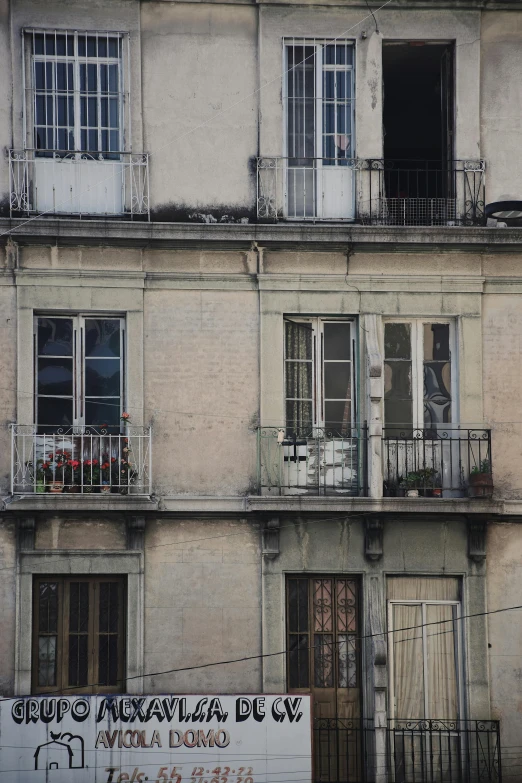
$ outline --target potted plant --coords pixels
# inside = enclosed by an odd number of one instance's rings
[[[479,497],[482,498],[488,498],[492,496],[494,488],[490,459],[485,459],[480,461],[478,465],[474,465],[470,472],[468,490],[468,497],[473,498]]]
[[[419,497],[419,488],[421,485],[421,477],[420,473],[416,471],[412,471],[407,474],[401,482],[400,487],[405,490],[406,497]]]
[[[49,476],[49,492],[53,494],[59,494],[64,491],[65,471],[67,461],[72,457],[66,450],[57,450],[56,452],[48,454],[48,459],[42,466],[46,472]]]
[[[91,493],[99,491],[100,483],[100,468],[98,459],[91,459],[83,461],[83,489],[84,493]]]
[[[79,460],[71,459],[67,459],[63,472],[65,484],[65,491],[72,493],[79,493],[81,490],[81,464]]]
[[[102,464],[100,466],[100,476],[101,480],[100,493],[111,493],[111,461],[109,461],[108,455],[104,455]]]

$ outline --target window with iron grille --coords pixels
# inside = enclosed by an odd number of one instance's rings
[[[288,686],[290,690],[341,689],[359,688],[358,655],[358,583],[356,579],[343,577],[299,577],[288,577],[287,584],[287,616]]]
[[[104,33],[25,30],[26,47],[25,68],[29,70],[29,79],[26,75],[26,107],[31,130],[26,129],[26,144],[33,147],[38,157],[66,156],[72,152],[87,153],[98,158],[116,158],[124,148],[123,128],[124,98],[123,46],[126,37],[118,33]]]
[[[34,694],[66,689],[70,692],[95,693],[124,691],[123,675],[124,659],[124,595],[125,585],[124,578],[108,576],[86,577],[73,576],[69,577],[39,577],[34,581],[32,686]]]

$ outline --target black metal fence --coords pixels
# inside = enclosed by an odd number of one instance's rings
[[[485,165],[483,160],[457,160],[446,162],[426,160],[367,159],[358,172],[359,182],[358,218],[370,224],[401,226],[434,226],[479,225],[484,223],[484,187]]]
[[[371,779],[372,775],[368,760],[371,751],[373,736],[373,726],[357,718],[350,719],[340,718],[314,718],[314,783],[364,783]]]
[[[489,497],[492,493],[491,430],[479,428],[447,427],[438,429],[428,428],[403,428],[396,426],[383,429],[383,461],[384,495],[389,496],[457,497],[468,495],[476,497]]]
[[[490,720],[404,720],[396,719],[389,722],[388,730],[389,750],[389,780],[394,783],[500,783],[502,778],[499,722]]]
[[[367,427],[365,423],[341,433],[318,427],[302,428],[297,433],[286,427],[258,427],[258,487],[263,494],[286,495],[298,494],[362,496],[367,495]]]

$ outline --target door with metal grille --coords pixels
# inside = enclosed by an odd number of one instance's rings
[[[359,645],[357,639],[359,632],[358,583],[355,578],[322,576],[306,576],[289,577],[287,581],[287,649],[288,691],[313,694],[314,716],[314,779],[323,783],[361,781],[361,752],[360,709],[361,695]]]

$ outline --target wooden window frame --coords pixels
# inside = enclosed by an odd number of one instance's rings
[[[117,575],[99,575],[93,576],[80,574],[63,576],[33,576],[33,623],[32,646],[31,691],[35,695],[53,692],[63,692],[79,694],[93,694],[116,693],[125,691],[126,652],[125,648],[127,621],[126,613],[127,581],[125,576]],[[77,582],[89,584],[88,651],[88,685],[75,687],[68,684],[68,661],[67,638],[69,631],[69,612],[70,590],[66,587]],[[118,652],[117,685],[98,685],[99,649],[95,642],[99,632],[99,600],[96,595],[99,584],[108,582],[120,585],[118,608],[118,627],[117,634],[120,641]],[[55,582],[58,586],[58,597],[56,662],[56,682],[52,685],[42,686],[38,685],[39,616],[40,600],[38,585],[45,582]]]

